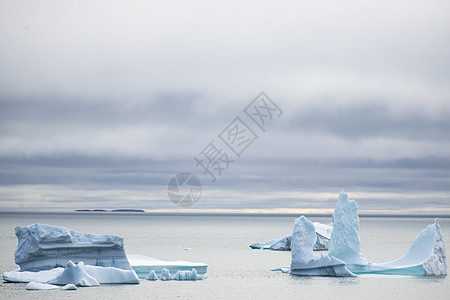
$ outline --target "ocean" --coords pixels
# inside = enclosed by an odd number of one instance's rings
[[[367,277],[347,278],[319,277],[298,277],[270,270],[290,264],[291,252],[282,252],[250,249],[249,244],[283,237],[292,231],[295,217],[279,216],[161,216],[137,213],[69,213],[65,214],[49,213],[0,213],[0,273],[18,268],[14,261],[14,253],[17,243],[13,227],[39,223],[63,226],[81,232],[119,235],[125,239],[125,246],[127,254],[141,254],[166,260],[186,260],[204,262],[209,265],[206,280],[194,282],[162,281],[143,281],[138,285],[104,285],[97,287],[80,288],[76,291],[27,291],[24,284],[0,283],[0,299],[57,299],[61,298],[86,299],[172,299],[176,298],[209,299],[271,299],[275,298],[298,299],[357,299],[410,299],[415,298],[450,299],[450,277]],[[421,230],[433,222],[433,218],[360,217],[361,253],[373,262],[383,262],[397,259],[406,252]],[[440,223],[448,253],[450,246],[450,218],[441,218]],[[310,220],[325,223],[331,222],[331,217],[310,217]]]

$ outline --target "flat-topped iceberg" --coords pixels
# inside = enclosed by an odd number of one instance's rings
[[[316,233],[314,224],[302,215],[300,218],[296,219],[293,232],[291,245],[292,249],[292,258],[291,262],[290,273],[296,275],[305,275],[312,276],[310,275],[327,276],[355,276],[350,272],[348,271],[343,261],[331,256],[318,255],[314,253],[313,249],[316,239]]]
[[[137,273],[138,277],[142,279],[146,278],[151,280],[155,280],[155,276],[157,273],[162,275],[158,278],[164,281],[167,276],[165,272],[176,274],[179,271],[192,271],[192,269],[195,269],[199,276],[206,274],[208,265],[204,263],[200,262],[182,261],[183,260],[171,261],[167,261],[154,258],[138,254],[131,254],[127,256],[133,270]],[[167,280],[171,280],[171,276]],[[154,271],[155,275],[151,272]]]
[[[313,249],[318,251],[323,250],[328,250],[330,238],[331,238],[332,227],[332,223],[328,224],[328,225],[317,222],[312,222],[315,228],[316,236],[316,240]],[[281,239],[274,239],[261,243],[256,243],[249,245],[253,249],[263,249],[279,251],[291,251],[292,234],[290,234]]]
[[[16,264],[20,266],[21,270],[28,271],[37,271],[55,268],[65,266],[69,260],[76,263],[83,262],[87,265],[110,267],[114,267],[127,270],[131,269],[130,265],[125,254],[123,238],[113,235],[82,233],[78,232],[62,227],[43,224],[34,224],[24,227],[16,226],[15,233],[18,239],[18,246],[14,256]]]

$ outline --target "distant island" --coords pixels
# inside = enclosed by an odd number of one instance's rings
[[[145,212],[145,210],[139,209],[116,209],[112,210],[98,209],[77,209],[74,211],[79,212]]]

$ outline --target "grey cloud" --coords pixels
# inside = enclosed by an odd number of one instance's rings
[[[74,205],[79,198],[95,207],[97,197],[105,197],[110,206],[122,205],[118,198],[127,196],[133,205],[164,208],[171,207],[165,195],[165,186],[170,176],[180,172],[193,172],[203,179],[206,194],[213,192],[210,199],[198,204],[198,208],[259,208],[308,206],[308,199],[299,196],[295,199],[283,195],[263,198],[274,191],[313,191],[322,193],[344,189],[375,194],[383,191],[397,195],[390,200],[362,196],[365,207],[408,207],[402,194],[434,192],[443,194],[435,201],[427,198],[426,203],[414,202],[415,207],[448,207],[450,154],[449,87],[450,74],[449,3],[442,0],[359,3],[354,1],[334,3],[310,2],[282,3],[224,2],[212,4],[204,1],[185,3],[132,1],[125,4],[99,0],[78,4],[46,1],[1,2],[0,7],[0,156],[0,187],[6,189],[0,200],[19,199],[28,205],[37,199],[51,208]],[[216,137],[262,89],[285,111],[267,132],[257,131],[259,137],[217,182],[212,184],[192,160],[212,139],[225,151],[230,150]],[[328,208],[336,199],[329,198],[310,205]],[[94,194],[80,195],[70,189],[80,185]],[[234,191],[236,199],[220,202]],[[45,197],[45,186],[51,187],[49,199]],[[27,193],[15,189],[23,186]]]

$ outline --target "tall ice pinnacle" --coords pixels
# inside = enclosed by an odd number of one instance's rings
[[[329,246],[329,255],[337,258],[348,264],[355,264],[364,265],[368,263],[368,260],[361,255],[360,250],[359,225],[358,208],[356,202],[353,200],[349,200],[348,195],[342,191],[339,196],[336,207],[333,214],[333,229]]]

